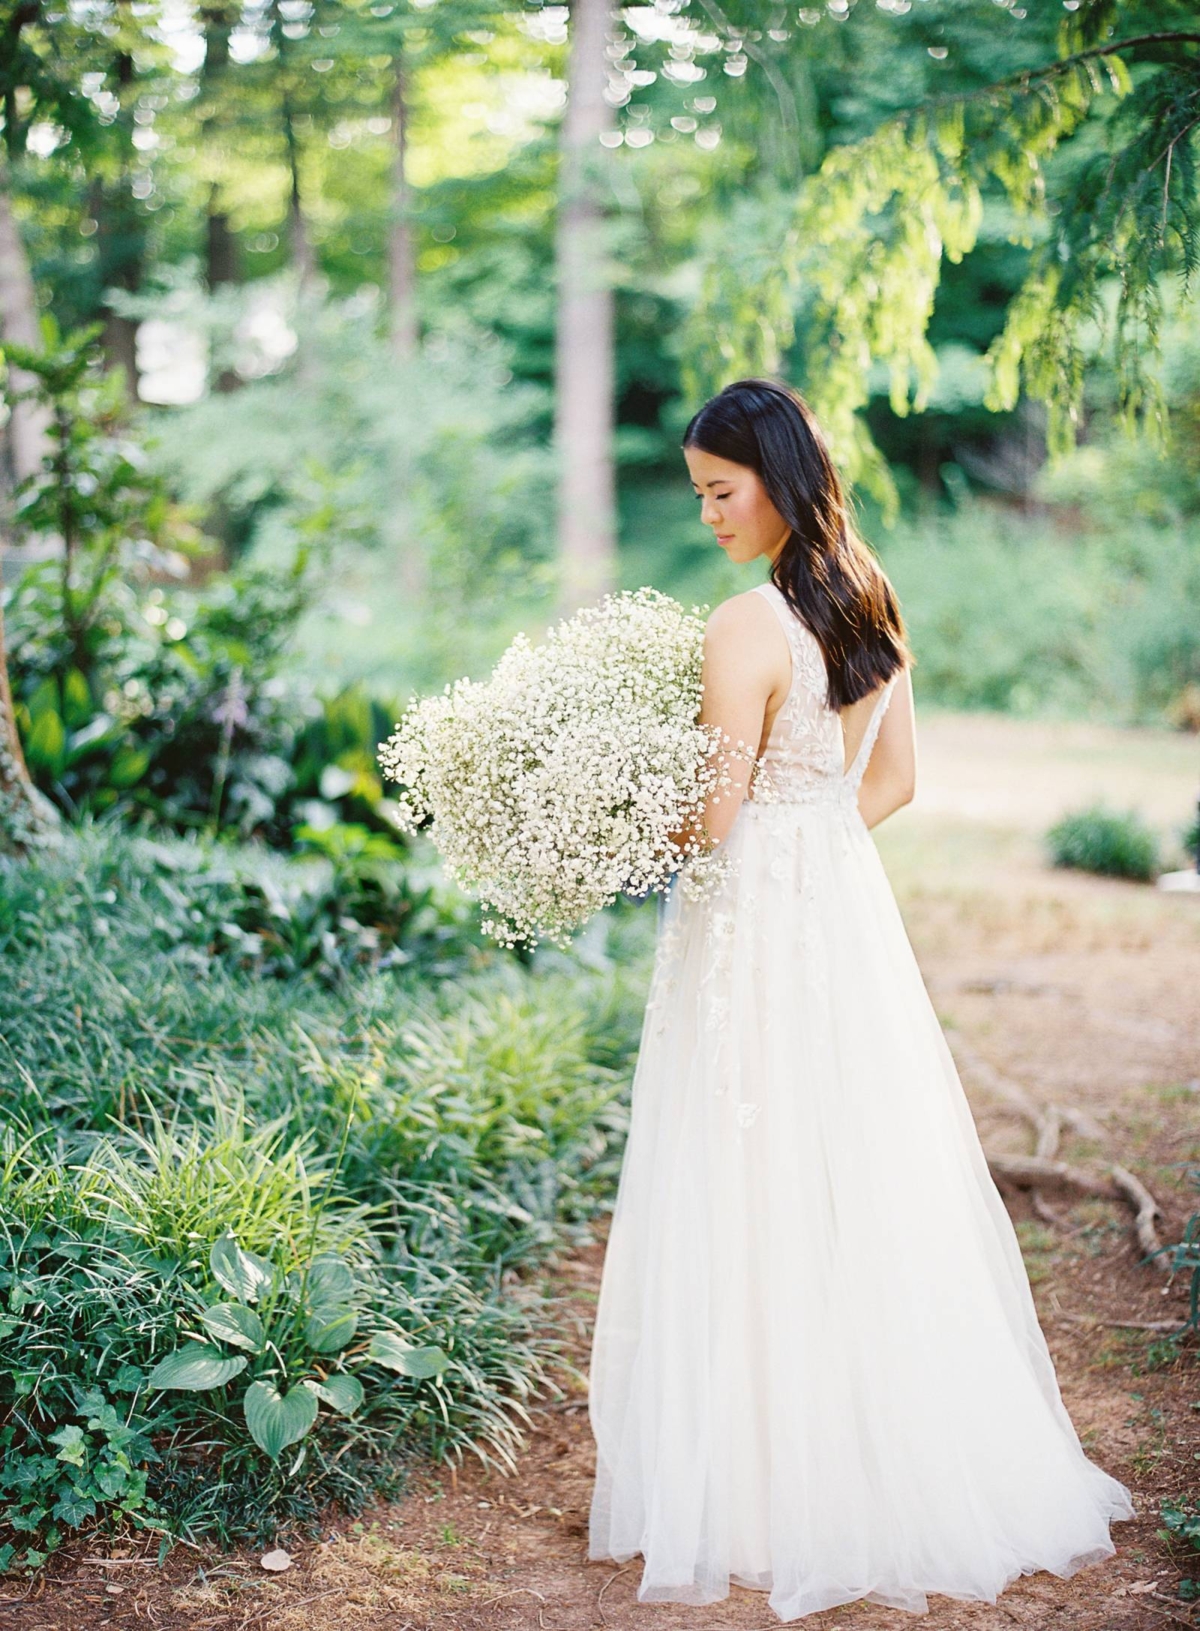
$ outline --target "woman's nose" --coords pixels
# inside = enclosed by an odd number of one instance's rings
[[[719,510],[707,496],[701,506],[701,523],[710,526],[716,526],[719,516]]]

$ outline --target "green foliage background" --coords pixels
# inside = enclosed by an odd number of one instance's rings
[[[521,960],[488,948],[426,851],[396,838],[374,754],[409,693],[486,670],[520,626],[536,634],[554,607],[554,236],[568,27],[560,8],[515,0],[216,0],[196,10],[31,0],[0,18],[0,182],[31,264],[44,350],[5,349],[6,404],[31,373],[51,426],[53,457],[10,501],[4,523],[17,544],[66,536],[67,552],[6,562],[4,605],[15,716],[32,776],[72,825],[60,847],[0,867],[0,1568],[35,1567],[81,1528],[124,1524],[196,1540],[266,1539],[400,1486],[413,1456],[513,1455],[524,1401],[561,1374],[539,1269],[612,1199],[653,922],[645,909],[612,912],[571,952]],[[986,0],[838,0],[791,10],[746,0],[665,0],[615,17],[607,53],[611,143],[594,155],[613,287],[621,580],[710,604],[758,579],[729,565],[697,524],[677,448],[703,395],[752,369],[786,376],[814,402],[910,622],[920,704],[1200,729],[1200,361],[1194,301],[1200,42],[1189,0],[1084,0],[1072,9]],[[1058,833],[1061,859],[1146,875],[1154,863],[1135,824],[1090,811]],[[389,245],[399,217],[411,228],[419,344],[400,357],[391,334]],[[281,1300],[270,1316],[216,1273],[230,1242],[262,1258]],[[307,1289],[313,1275],[339,1286],[337,1347]],[[196,1344],[207,1386],[180,1387],[171,1356]],[[409,195],[395,187],[402,101]]]

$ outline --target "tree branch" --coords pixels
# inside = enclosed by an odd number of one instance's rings
[[[1038,68],[1025,70],[974,90],[924,99],[896,117],[904,119],[933,107],[970,103],[1004,90],[1026,88],[1037,82],[1052,78],[1086,61],[1104,58],[1151,44],[1176,43],[1200,45],[1200,31],[1174,31],[1143,34],[1086,49]]]

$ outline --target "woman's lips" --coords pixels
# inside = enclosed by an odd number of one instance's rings
[[[718,535],[715,536],[718,544],[723,547],[733,541],[733,535]]]

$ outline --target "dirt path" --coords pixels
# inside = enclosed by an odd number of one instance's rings
[[[1017,1079],[1038,1103],[1071,1103],[1094,1117],[1095,1136],[1065,1135],[1060,1154],[1083,1165],[1117,1158],[1152,1187],[1165,1208],[1161,1237],[1175,1240],[1197,1203],[1186,1166],[1200,1164],[1200,900],[1050,871],[1039,862],[1029,824],[991,829],[946,812],[935,800],[879,837],[923,972],[952,1047]],[[760,1595],[735,1588],[727,1602],[702,1609],[635,1603],[640,1566],[586,1562],[586,1518],[594,1460],[581,1375],[562,1398],[542,1403],[517,1476],[506,1478],[473,1464],[418,1476],[404,1500],[357,1523],[335,1522],[320,1543],[295,1545],[293,1569],[268,1578],[254,1556],[210,1559],[207,1579],[179,1552],[162,1574],[136,1557],[59,1560],[28,1600],[0,1602],[0,1631],[129,1631],[155,1625],[171,1631],[594,1631],[750,1631],[779,1625]],[[925,1619],[860,1603],[804,1618],[811,1631],[896,1631],[919,1623],[925,1631],[1168,1631],[1171,1626],[1200,1627],[1200,1607],[1177,1597],[1182,1576],[1200,1577],[1200,1555],[1163,1541],[1158,1513],[1164,1497],[1200,1491],[1200,1370],[1194,1341],[1177,1353],[1165,1340],[1115,1323],[1181,1318],[1186,1288],[1137,1263],[1125,1212],[1103,1201],[1062,1202],[1054,1225],[1034,1215],[1027,1194],[1009,1197],[1065,1401],[1090,1456],[1131,1488],[1138,1516],[1112,1528],[1118,1555],[1063,1582],[1045,1573],[1017,1580],[993,1606],[933,1598]],[[573,1315],[572,1358],[583,1373],[603,1248],[600,1242],[553,1267],[548,1280]],[[994,1149],[1029,1150],[1029,1134],[963,1063],[962,1073],[985,1144]]]

